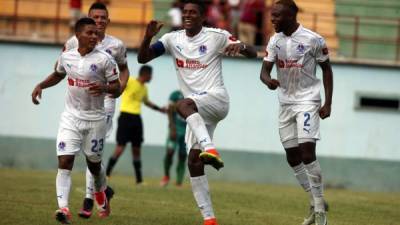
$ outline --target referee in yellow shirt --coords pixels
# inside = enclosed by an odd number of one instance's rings
[[[118,121],[118,125],[116,138],[117,144],[115,150],[108,163],[105,175],[110,176],[111,172],[117,161],[123,152],[127,143],[131,141],[131,147],[133,159],[133,165],[136,177],[136,183],[139,184],[143,181],[141,167],[142,167],[140,155],[141,149],[141,145],[143,141],[143,126],[141,116],[141,104],[142,102],[147,106],[159,112],[165,113],[165,109],[158,106],[151,102],[148,98],[148,90],[145,84],[151,81],[152,75],[152,67],[143,64],[139,71],[139,75],[136,79],[131,77],[130,76],[126,87],[121,97],[120,114]]]

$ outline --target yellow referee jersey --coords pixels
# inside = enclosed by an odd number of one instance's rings
[[[141,84],[136,78],[130,77],[129,77],[126,88],[122,94],[121,99],[120,111],[122,112],[134,114],[141,114],[141,105],[144,100],[148,98],[148,92],[147,87],[145,84]]]

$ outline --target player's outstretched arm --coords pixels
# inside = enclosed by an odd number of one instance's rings
[[[163,24],[155,20],[153,20],[149,22],[147,26],[145,35],[140,45],[137,58],[138,62],[143,64],[148,62],[157,57],[158,56],[152,48],[150,48],[150,44],[153,37],[159,32],[163,25]]]
[[[270,74],[272,70],[274,64],[273,62],[265,61],[264,59],[262,66],[262,68],[260,74],[260,79],[270,90],[274,90],[280,85],[278,80],[274,79],[272,79]]]
[[[325,101],[319,112],[320,118],[324,119],[329,117],[331,113],[331,109],[333,90],[333,74],[331,66],[329,59],[326,60],[326,61],[319,63],[323,73],[323,81],[325,96]]]
[[[42,90],[46,88],[51,87],[59,83],[65,76],[65,74],[63,74],[59,73],[55,71],[51,74],[44,80],[35,86],[35,87],[31,95],[32,99],[32,102],[37,105],[41,102],[38,101],[38,98],[41,99]]]

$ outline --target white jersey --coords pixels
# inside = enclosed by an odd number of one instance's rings
[[[178,31],[168,33],[162,36],[159,41],[163,44],[164,48],[172,55],[177,73],[179,85],[184,96],[187,97],[192,94],[196,94],[212,90],[223,89],[225,90],[222,74],[222,66],[221,61],[224,49],[231,43],[240,43],[230,33],[224,30],[212,28],[203,27],[201,31],[194,37],[188,37],[183,29]]]
[[[300,25],[296,31],[291,36],[287,36],[281,32],[272,36],[267,46],[264,61],[275,62],[277,67],[277,77],[280,83],[280,87],[278,89],[279,100],[281,104],[320,104],[321,99],[320,92],[322,86],[321,82],[316,76],[316,67],[318,62],[324,62],[329,58],[328,51],[325,41],[321,36],[305,28]]]
[[[66,74],[68,79],[68,85],[65,108],[65,111],[79,119],[92,121],[95,120],[101,120],[105,118],[104,101],[104,94],[96,97],[92,96],[88,93],[88,88],[91,83],[96,82],[101,82],[106,83],[118,79],[118,74],[116,64],[115,62],[109,54],[96,48],[91,52],[83,56],[79,54],[77,47],[68,51],[63,52],[59,58],[56,69],[57,73]]]
[[[121,40],[110,35],[105,35],[104,39],[96,45],[96,48],[98,48],[110,54],[114,59],[118,65],[126,64],[127,62],[127,52],[126,48]],[[74,48],[78,48],[78,39],[74,36],[73,36],[65,43],[64,47],[64,51],[67,51]]]

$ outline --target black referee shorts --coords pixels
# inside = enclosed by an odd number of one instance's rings
[[[118,125],[116,139],[118,145],[125,145],[129,142],[131,142],[132,146],[135,147],[140,147],[143,141],[143,126],[141,116],[139,115],[122,112],[121,113],[118,119]]]

